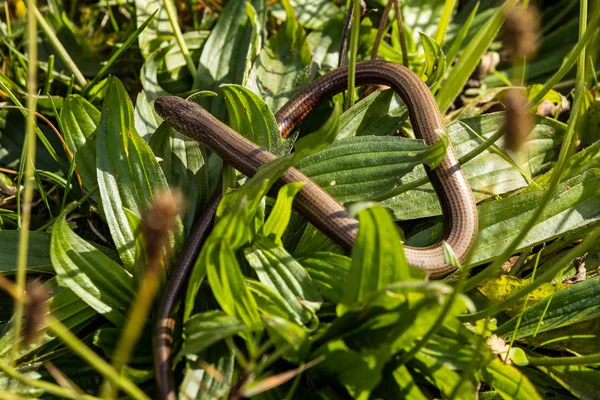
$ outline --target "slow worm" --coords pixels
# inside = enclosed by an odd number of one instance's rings
[[[441,240],[432,246],[421,248],[405,246],[405,253],[409,264],[426,270],[431,278],[442,278],[456,269],[444,261],[443,242],[447,242],[462,262],[466,259],[475,241],[478,228],[477,210],[470,187],[460,167],[451,144],[442,162],[433,170],[425,166],[427,174],[439,199],[443,213],[444,234]],[[275,155],[249,141],[215,118],[195,103],[176,97],[163,97],[156,100],[155,109],[166,122],[180,132],[202,143],[219,155],[226,162],[248,176],[254,175],[259,167],[275,159]],[[427,86],[407,68],[390,62],[375,60],[356,63],[356,85],[377,84],[389,86],[399,94],[407,106],[415,136],[423,140],[426,145],[433,145],[439,138],[437,131],[445,129],[441,114],[433,97]],[[218,194],[212,200],[202,216],[203,220],[190,239],[164,293],[156,319],[155,332],[155,370],[160,398],[175,399],[170,357],[174,321],[171,317],[172,309],[179,299],[189,272],[204,240],[218,200]],[[356,240],[358,221],[349,216],[347,210],[326,192],[295,168],[289,168],[277,182],[278,187],[290,182],[302,181],[306,184],[295,197],[294,208],[348,252]],[[347,68],[343,66],[315,80],[288,102],[276,115],[281,135],[284,139],[303,118],[313,109],[332,96],[346,90],[348,77]],[[179,282],[172,286],[171,281]]]

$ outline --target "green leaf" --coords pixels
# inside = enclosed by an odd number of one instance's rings
[[[135,0],[135,10],[137,27],[141,26],[155,11],[159,10],[152,21],[139,36],[139,47],[144,58],[148,58],[150,54],[159,48],[165,41],[169,40],[173,37],[173,33],[163,1],[159,0]]]
[[[314,358],[322,356],[326,359],[313,367],[314,374],[313,377],[319,381],[324,382],[336,379],[348,390],[352,398],[364,400],[368,399],[371,392],[377,385],[381,378],[382,370],[386,362],[391,356],[386,350],[356,352],[347,347],[342,340],[335,340],[327,343],[310,356]]]
[[[379,136],[389,136],[395,133],[408,117],[408,112],[406,107],[397,94],[392,90],[388,90],[381,92],[376,92],[361,100],[341,115],[339,123],[339,132],[337,138],[342,139],[354,136],[374,135]]]
[[[452,370],[449,366],[442,363],[433,358],[427,357],[419,352],[415,357],[408,365],[427,380],[431,384],[440,390],[443,398],[450,398],[450,395],[457,384],[461,383],[461,388],[456,395],[456,398],[466,400],[472,399],[472,395],[476,390],[471,381],[465,381],[457,371]],[[456,341],[454,346],[461,346]]]
[[[406,39],[415,42],[418,40],[417,33],[424,33],[429,36],[433,37],[438,29],[444,6],[446,0],[429,0],[425,3],[419,0],[408,0],[402,5],[401,12],[402,10],[403,23],[412,30],[413,37]]]
[[[220,265],[218,244],[227,241],[234,251],[249,240],[250,233],[248,228],[247,219],[247,203],[245,198],[235,207],[215,222],[215,226],[206,241],[199,255],[194,267],[188,283],[185,302],[184,315],[184,321],[187,321],[193,310],[198,292],[203,281],[207,273],[207,267],[209,263]],[[239,266],[236,260],[236,266]]]
[[[294,159],[292,155],[282,157],[278,158],[267,164],[260,167],[255,175],[246,182],[241,188],[230,191],[224,195],[223,199],[217,211],[218,216],[222,215],[228,208],[235,207],[245,198],[248,203],[247,210],[250,215],[254,215],[258,209],[263,197],[264,197],[272,186],[283,173],[293,165]]]
[[[155,193],[168,190],[168,185],[155,157],[147,143],[137,133],[134,126],[132,104],[121,82],[113,77],[110,81],[102,109],[102,114],[98,128],[96,145],[97,175],[99,189],[102,200],[104,213],[112,236],[122,261],[127,268],[131,268],[136,258],[133,247],[134,235],[122,207],[128,208],[138,216],[150,205]],[[181,236],[180,221],[175,232],[176,244]]]
[[[60,118],[64,139],[69,149],[74,156],[77,168],[83,184],[87,191],[95,187],[97,183],[96,174],[96,130],[98,126],[100,118],[100,112],[84,98],[78,95],[71,95],[66,98],[60,113]]]
[[[328,20],[320,29],[314,30],[307,35],[307,41],[313,54],[312,62],[319,66],[321,70],[329,70],[337,67],[342,34],[345,19],[345,15],[337,15]],[[285,11],[281,7],[280,15],[285,15]],[[366,32],[368,33],[370,29],[367,27]],[[360,32],[363,33],[363,28]]]
[[[249,17],[246,2],[242,1],[230,1],[225,7],[205,44],[201,54],[197,73],[193,87],[197,89],[216,91],[219,86],[224,83],[235,83],[242,84],[247,73],[247,59],[253,60],[256,55],[251,53],[255,39],[255,31],[252,26],[254,19]],[[226,110],[221,99],[207,99],[203,106],[214,116],[222,119]],[[253,0],[249,3],[256,8],[262,8],[263,0]],[[231,40],[236,37],[241,40]]]
[[[282,245],[281,238],[285,231],[289,223],[292,213],[292,204],[297,193],[301,190],[305,183],[303,182],[293,182],[283,186],[279,189],[276,202],[267,220],[261,228],[261,234],[279,245]]]
[[[0,162],[4,166],[9,168],[18,169],[24,144],[24,134],[26,127],[26,120],[19,110],[4,109],[0,111]],[[47,138],[43,144],[40,140],[36,140],[36,168],[39,170],[54,171],[58,171],[57,155],[55,149],[59,148],[60,144],[54,133],[49,131],[45,126],[40,124],[40,127],[36,128],[39,135],[45,134]],[[69,170],[66,167],[65,172]],[[61,149],[61,155],[63,154]]]
[[[294,352],[298,352],[308,344],[308,333],[307,329],[286,319],[275,316],[264,315],[263,320],[271,339],[275,344],[276,347],[282,350],[291,348]]]
[[[300,24],[307,29],[315,30],[328,27],[327,23],[329,19],[341,13],[341,10],[334,4],[327,0],[290,0],[290,4],[293,8]],[[284,7],[277,3],[275,3],[271,8],[271,13],[277,18],[285,21],[287,17]]]
[[[446,59],[449,65],[451,65],[462,47],[462,44],[467,35],[479,8],[480,3],[478,2],[474,4],[474,5],[468,16],[464,22],[460,27],[457,32],[451,46],[450,47],[446,54],[447,58]]]
[[[149,145],[156,157],[160,158],[159,164],[170,187],[176,188],[185,196],[186,204],[186,212],[183,220],[186,236],[190,233],[200,207],[207,202],[210,192],[208,180],[208,170],[200,143],[185,136],[163,123],[150,138]]]
[[[503,24],[506,13],[516,2],[516,0],[507,0],[503,6],[499,7],[492,16],[473,38],[463,51],[460,58],[457,63],[453,65],[436,96],[436,100],[441,111],[445,112],[462,90],[468,79],[479,63],[481,58],[487,50]]]
[[[386,386],[383,391],[388,393],[397,398],[403,398],[409,400],[426,400],[427,398],[421,391],[415,382],[407,367],[403,365],[395,369],[392,374],[395,382],[398,388],[390,389]]]
[[[197,354],[223,339],[231,337],[248,329],[240,320],[221,311],[209,311],[207,312],[194,315],[185,323],[184,331],[186,339],[181,349],[176,357],[178,359],[186,355],[193,354]]]
[[[515,190],[527,186],[528,182],[512,165],[491,150],[487,150],[465,164],[461,166],[477,202],[492,196]],[[555,150],[560,143],[565,129],[564,125],[552,120],[539,117],[537,124],[524,145],[522,154],[527,156],[517,162],[521,169],[532,175],[539,173],[556,154]],[[495,113],[467,119],[452,123],[447,126],[447,131],[454,149],[458,157],[462,157],[480,145],[483,141],[473,134],[473,130],[486,139],[493,135],[504,124],[504,113]],[[421,218],[441,214],[441,209],[436,195],[431,185],[428,183],[415,189],[381,202],[381,204],[392,211],[395,219],[402,220]],[[401,186],[426,176],[424,168],[417,166],[414,170],[401,179]],[[501,147],[503,142],[501,138],[496,144]]]
[[[596,369],[583,366],[565,366],[557,365],[555,366],[539,366],[538,368],[552,378],[576,397],[581,399],[590,400],[596,399],[600,389],[600,372]]]
[[[347,276],[350,269],[351,259],[344,255],[327,252],[316,252],[301,258],[297,258],[298,262],[305,268],[322,296],[331,303],[339,303],[344,292]]]
[[[96,331],[93,338],[93,344],[102,350],[106,358],[112,357],[119,339],[120,339],[122,330],[118,328],[105,327]],[[142,363],[152,363],[152,355],[146,350],[152,346],[152,339],[149,328],[143,332],[136,344],[129,362],[133,364]]]
[[[255,176],[251,178],[240,188],[226,193],[217,210],[218,219],[200,254],[192,273],[187,290],[184,315],[184,321],[190,315],[194,305],[196,295],[207,272],[208,263],[213,263],[213,272],[217,272],[215,265],[219,265],[219,257],[229,251],[235,251],[251,240],[254,234],[252,222],[264,197],[275,182],[291,165],[294,159],[290,156],[278,158],[266,165],[260,167]],[[228,302],[230,298],[229,287],[222,287],[222,300]],[[248,306],[253,310],[257,307],[252,298],[244,289],[244,293],[235,293],[249,298],[253,301]],[[232,273],[235,280],[239,272],[239,266],[236,261]],[[229,249],[219,250],[218,246],[224,242],[228,242]],[[233,305],[229,304],[229,310],[233,311]],[[251,317],[255,318],[254,311],[251,311]],[[250,325],[243,318],[242,321]]]
[[[283,155],[285,151],[276,120],[273,114],[267,105],[260,97],[244,87],[237,85],[220,85],[223,92],[228,113],[229,123],[231,128],[256,144],[270,151],[276,155]]]
[[[437,83],[443,76],[446,68],[446,59],[442,50],[438,44],[434,39],[423,33],[419,32],[425,55],[426,63],[425,75],[427,79],[426,80],[427,85],[431,87]]]
[[[357,239],[352,251],[352,261],[343,297],[338,307],[338,315],[340,315],[351,306],[365,299],[373,293],[392,283],[411,279],[402,245],[400,246],[400,236],[396,226],[386,210],[379,206],[372,206],[362,210],[358,213],[359,227]]]
[[[140,76],[141,83],[144,90],[149,101],[153,101],[157,98],[163,96],[168,95],[168,92],[162,88],[158,78],[160,65],[164,64],[167,52],[173,48],[173,45],[165,47],[156,50],[148,56],[141,69]]]
[[[235,358],[232,350],[223,343],[218,343],[204,350],[201,362],[188,360],[187,367],[183,381],[179,389],[179,397],[198,400],[214,400],[215,396],[221,398],[227,394],[232,384],[235,362]],[[213,373],[216,370],[218,374]]]
[[[68,287],[97,312],[105,317],[117,327],[122,327],[125,321],[125,313],[136,293],[136,284],[134,279],[120,266],[74,233],[62,216],[53,227],[50,248],[52,263],[62,285]]]
[[[162,119],[156,114],[148,97],[144,91],[138,93],[138,94],[134,111],[134,124],[137,131],[144,140],[148,142],[162,121]]]
[[[290,320],[293,318],[289,306],[284,298],[264,284],[262,282],[247,278],[246,280],[246,284],[256,301],[259,311],[263,314],[274,316]]]
[[[433,146],[425,146],[421,140],[392,137],[368,137],[350,138],[334,142],[331,146],[326,149],[310,155],[297,162],[297,168],[322,187],[339,201],[343,203],[370,199],[395,187],[400,177],[413,170],[415,166],[421,163],[434,164],[444,156],[445,152],[444,142],[440,140]]]
[[[309,77],[312,57],[304,31],[296,19],[293,9],[287,0],[282,0],[286,13],[286,21],[278,33],[271,37],[259,54],[250,73],[247,86],[255,93],[259,93],[271,110],[277,111],[290,99],[295,92],[306,84]]]
[[[285,299],[287,307],[295,322],[299,324],[305,324],[312,318],[312,314],[319,309],[322,299],[316,287],[311,280],[305,269],[283,248],[265,238],[261,238],[253,244],[251,248],[244,250],[246,260],[255,271],[260,281]]]
[[[241,268],[236,258],[234,251],[226,241],[222,241],[218,244],[208,247],[206,262],[207,277],[211,287],[212,291],[219,304],[228,315],[236,317],[249,328],[254,329],[258,328],[262,325],[255,300],[245,284]]]
[[[600,279],[592,278],[585,281],[563,289],[528,308],[520,315],[510,320],[498,328],[495,334],[500,335],[512,334],[516,326],[517,320],[521,320],[515,338],[520,339],[531,335],[537,332],[542,332],[594,318],[600,316]]]
[[[534,399],[542,399],[542,398],[526,376],[521,373],[518,369],[510,365],[505,364],[496,357],[490,363],[481,370],[483,380],[486,384],[500,393],[504,399],[521,399],[525,400]]]
[[[296,153],[296,157],[300,159],[325,149],[331,145],[335,140],[338,133],[339,118],[342,111],[341,101],[335,101],[342,99],[339,97],[335,97],[333,101],[333,110],[330,116],[320,128],[313,132],[307,135],[302,137],[295,142],[294,146]]]
[[[27,271],[35,273],[54,273],[50,257],[50,237],[44,232],[34,232],[29,232],[27,263]],[[11,275],[16,273],[19,244],[19,231],[11,230],[0,230],[0,260],[0,274],[5,275]]]
[[[144,65],[147,69],[145,79],[147,83],[156,82],[156,84],[151,84],[152,88],[159,84],[159,88],[170,93],[181,93],[189,91],[193,84],[195,77],[191,75],[184,56],[176,39],[172,39],[162,53],[157,54],[161,49],[151,54]],[[192,60],[198,60],[202,49],[211,31],[190,31],[183,34],[183,38]],[[150,90],[144,85],[145,90],[150,93],[149,99],[153,101],[158,97],[155,90]],[[149,72],[153,72],[153,79],[148,82],[150,77]],[[157,57],[151,63],[150,60],[156,53]]]

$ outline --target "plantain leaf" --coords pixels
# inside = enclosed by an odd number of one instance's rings
[[[282,1],[287,16],[286,21],[277,34],[271,37],[259,54],[249,75],[247,85],[253,92],[260,94],[270,108],[274,112],[280,109],[291,97],[295,92],[306,84],[309,77],[312,57],[308,45],[304,31],[296,19],[293,8],[287,0]]]
[[[138,37],[140,50],[144,58],[148,58],[149,55],[160,47],[165,41],[170,40],[173,36],[173,31],[170,23],[168,19],[168,15],[163,3],[161,0],[135,0],[135,10],[137,27],[140,27],[157,9],[159,11],[151,22]]]
[[[287,307],[295,322],[299,324],[305,324],[312,318],[312,314],[318,310],[323,301],[316,287],[303,267],[287,253],[285,249],[265,238],[261,238],[244,252],[247,261],[257,274],[260,281],[282,297],[286,302]]]
[[[311,29],[312,30],[324,28],[329,19],[341,13],[340,9],[334,4],[326,0],[290,0],[290,4],[293,8],[300,24],[307,29]],[[284,7],[277,3],[275,3],[271,8],[271,13],[277,18],[281,20],[286,20],[287,16]]]
[[[346,139],[334,142],[331,146],[326,149],[307,156],[297,163],[297,168],[322,187],[339,201],[343,203],[370,199],[381,193],[394,188],[401,176],[408,173],[417,165],[421,163],[433,164],[441,160],[445,153],[444,141],[440,140],[433,146],[425,146],[421,140],[409,139],[394,137],[361,137]]]
[[[140,76],[141,83],[144,90],[149,101],[152,101],[161,96],[169,95],[161,86],[158,77],[159,69],[165,58],[166,54],[173,46],[168,46],[157,49],[148,56],[141,69]]]
[[[247,75],[247,59],[253,60],[256,55],[251,50],[257,46],[253,43],[257,40],[256,32],[252,26],[256,21],[250,17],[246,3],[242,1],[233,1],[227,3],[205,44],[202,51],[193,87],[197,89],[215,91],[223,83],[242,83]],[[225,107],[221,99],[214,99],[208,98],[201,104],[215,117],[222,119],[225,113]],[[256,9],[262,9],[264,0],[252,0],[250,4]],[[235,38],[240,40],[231,40]]]
[[[374,135],[379,136],[388,136],[394,134],[408,117],[408,112],[406,107],[397,94],[392,90],[387,90],[380,92],[376,92],[361,100],[352,107],[343,113],[340,117],[338,139],[342,139],[354,136]]]
[[[50,248],[52,263],[62,285],[67,287],[98,313],[102,315],[118,327],[122,327],[125,321],[124,313],[135,296],[136,290],[135,280],[120,266],[74,233],[62,216],[53,227]]]
[[[307,41],[313,54],[313,62],[323,70],[333,69],[338,66],[339,51],[342,38],[342,33],[345,19],[345,15],[336,15],[327,21],[326,24],[319,29],[314,30],[307,35]],[[282,7],[280,14],[283,16],[285,13]]]
[[[292,319],[292,315],[290,312],[290,308],[285,299],[266,285],[259,281],[247,278],[245,282],[256,301],[257,306],[263,316],[268,315],[274,316],[290,320]]]
[[[381,378],[382,370],[386,362],[391,356],[386,349],[382,349],[375,351],[370,351],[356,352],[351,349],[341,340],[330,341],[324,345],[311,355],[311,359],[321,356],[326,359],[313,367],[314,373],[314,378],[321,382],[336,379],[345,387],[353,398],[364,400],[368,399],[371,392],[377,385]]]
[[[96,172],[96,132],[100,119],[100,112],[84,98],[78,95],[70,95],[65,99],[60,114],[60,118],[64,139],[69,149],[74,156],[77,168],[83,184],[86,190],[91,190],[97,185]]]
[[[256,175],[248,180],[241,188],[226,193],[217,210],[217,216],[221,217],[215,224],[213,230],[204,245],[192,272],[188,285],[185,303],[184,316],[184,321],[191,315],[195,302],[195,298],[207,273],[207,266],[209,262],[219,266],[219,250],[215,248],[220,242],[227,241],[230,247],[235,251],[250,240],[255,233],[250,228],[250,224],[262,203],[263,198],[279,176],[285,172],[293,162],[292,156],[277,159],[259,169]],[[223,294],[224,300],[229,295],[228,288],[223,288],[228,292]]]
[[[258,311],[257,305],[249,290],[245,284],[241,268],[236,258],[234,251],[227,241],[222,241],[207,247],[206,257],[202,259],[206,261],[207,277],[213,293],[219,304],[228,315],[236,317],[246,326],[252,329],[260,328],[262,324]]]
[[[277,121],[267,105],[260,97],[244,87],[237,85],[221,85],[227,108],[229,121],[231,128],[256,144],[268,150],[277,155],[283,155],[285,151],[278,127]]]
[[[348,273],[350,269],[351,261],[349,257],[340,254],[325,252],[316,252],[312,254],[296,260],[305,268],[322,296],[327,300],[333,303],[339,303],[343,294]]]
[[[217,343],[204,351],[200,362],[188,360],[187,367],[183,381],[179,389],[179,396],[183,398],[199,400],[212,400],[216,396],[220,398],[226,395],[231,387],[233,376],[235,363],[235,359],[233,351],[223,343]],[[218,370],[218,375],[213,372]]]
[[[144,140],[148,142],[162,121],[162,119],[157,115],[152,106],[146,93],[143,91],[138,94],[134,111],[134,124],[137,131]]]
[[[503,398],[529,400],[537,399],[541,400],[542,398],[527,377],[521,373],[518,369],[510,365],[505,364],[499,358],[494,358],[489,364],[482,369],[482,379],[486,384],[497,391],[502,394]]]
[[[186,355],[199,353],[216,343],[226,338],[228,338],[247,329],[247,327],[240,320],[221,311],[210,311],[194,315],[185,323],[184,331],[186,338],[182,347],[176,357],[178,359]]]
[[[357,239],[352,251],[352,261],[346,281],[346,287],[342,298],[338,306],[338,315],[342,314],[351,306],[365,299],[373,293],[392,283],[410,279],[410,275],[402,246],[399,246],[400,236],[394,223],[385,209],[379,206],[371,206],[358,212],[359,228]]]
[[[304,185],[304,182],[294,182],[285,185],[278,191],[277,200],[267,220],[261,228],[261,234],[279,245],[282,245],[281,238],[287,227],[292,214],[292,203],[296,195]]]
[[[600,372],[596,369],[584,366],[554,365],[556,366],[543,366],[537,367],[542,371],[552,378],[577,398],[588,400],[592,400],[596,398],[600,389]]]
[[[460,399],[467,400],[472,398],[472,393],[476,391],[471,381],[464,381],[458,372],[454,371],[450,366],[435,359],[419,353],[415,357],[409,364],[410,368],[416,371],[417,374],[421,375],[431,384],[438,388],[444,397],[449,398],[456,385],[461,384],[461,390],[456,393],[456,398]],[[454,342],[456,347],[460,343]]]
[[[134,126],[132,105],[123,85],[118,79],[111,77],[108,89],[102,108],[102,113],[98,129],[96,145],[97,175],[99,189],[102,200],[104,213],[112,236],[122,261],[128,269],[132,268],[136,258],[134,248],[134,235],[122,207],[126,207],[138,216],[150,205],[156,192],[168,190],[168,185],[155,157],[147,143],[137,133]],[[175,233],[175,239],[178,244],[181,236],[181,224],[179,220]]]
[[[392,374],[396,385],[394,388],[390,388],[391,385],[385,385],[386,378],[384,375],[383,388],[380,384],[378,388],[378,392],[382,391],[396,398],[404,398],[410,400],[426,400],[427,398],[421,391],[415,382],[407,367],[403,365],[395,369]]]
[[[589,319],[596,318],[600,315],[600,279],[592,278],[585,281],[563,289],[528,308],[519,316],[513,318],[498,328],[495,334],[504,335],[514,332],[518,319],[520,321],[515,338],[520,339],[531,335],[537,332],[542,332],[584,321]]]
[[[187,237],[190,233],[199,210],[207,202],[210,192],[208,181],[208,170],[200,144],[196,141],[185,136],[163,123],[150,138],[149,145],[156,157],[160,158],[159,164],[170,187],[178,190],[185,196],[186,211],[183,223]]]
[[[36,232],[34,231],[29,233],[28,251],[27,260],[27,271],[35,273],[54,273],[50,257],[50,237],[44,232]],[[0,274],[5,275],[11,275],[16,273],[18,263],[19,235],[19,231],[13,230],[0,230]]]
[[[426,68],[425,73],[427,85],[431,87],[437,83],[443,76],[446,68],[446,59],[442,50],[436,41],[425,33],[419,32],[426,59]]]
[[[193,85],[195,77],[191,74],[181,49],[176,39],[172,39],[162,54],[158,56],[157,60],[156,80],[159,84],[161,88],[170,93],[179,93],[188,92]],[[183,33],[183,38],[192,60],[198,60],[204,45],[210,33],[209,31],[190,31]],[[157,97],[155,93],[151,93],[149,100],[153,101]],[[150,59],[149,57],[145,65],[147,65]]]

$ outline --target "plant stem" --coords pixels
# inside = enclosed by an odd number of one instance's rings
[[[34,168],[36,149],[36,104],[37,76],[37,39],[37,19],[29,17],[27,23],[29,64],[28,75],[28,94],[27,103],[29,112],[27,114],[26,140],[27,152],[25,156],[25,177],[20,229],[19,234],[19,245],[17,269],[17,289],[19,293],[23,293],[25,289],[29,241],[29,232],[31,216],[31,207],[34,185]],[[16,364],[19,351],[24,310],[24,302],[20,298],[15,300],[14,324],[15,340],[11,353],[11,366]],[[36,11],[35,0],[30,0],[28,7],[29,15]]]
[[[408,68],[409,66],[408,52],[406,40],[403,27],[403,21],[401,11],[399,5],[398,0],[390,0],[394,2],[394,6],[399,33],[400,42],[402,51],[403,65]]]
[[[345,109],[348,109],[354,105],[355,72],[356,70],[357,55],[359,31],[360,31],[361,10],[360,1],[358,0],[354,0],[351,5],[353,8],[352,22],[350,36],[350,49],[348,71],[348,89],[346,95]]]
[[[162,0],[170,23],[177,42],[179,46],[186,63],[186,65],[192,77],[195,77],[197,72],[196,68],[186,44],[177,20],[177,14],[173,4],[171,0]]]
[[[119,374],[122,368],[129,360],[136,344],[145,326],[154,298],[159,287],[161,265],[148,266],[141,285],[133,304],[130,309],[126,320],[126,324],[118,341],[113,356],[112,365]],[[103,385],[102,398],[112,398],[117,396],[117,390],[112,385],[108,384],[107,377]],[[155,258],[152,262],[160,264],[160,258]]]

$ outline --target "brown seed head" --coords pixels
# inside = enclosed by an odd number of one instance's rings
[[[182,198],[179,192],[174,191],[172,192],[164,192],[156,194],[152,205],[142,218],[141,229],[144,236],[149,263],[152,264],[151,260],[156,260],[168,243],[169,239],[169,233],[176,227],[176,219],[181,210]]]
[[[537,50],[540,38],[539,12],[533,5],[525,9],[521,6],[515,6],[507,13],[504,26],[504,31],[502,37],[502,41],[505,47],[509,49],[514,57],[518,59],[531,58]]]
[[[29,282],[26,287],[26,292],[29,299],[25,309],[26,317],[24,324],[24,340],[26,344],[31,344],[37,339],[42,331],[42,327],[46,316],[47,310],[46,302],[49,298],[49,293],[38,279]]]
[[[514,151],[519,150],[534,127],[534,122],[532,117],[527,108],[527,98],[520,90],[514,89],[508,89],[502,100],[506,108],[506,117],[504,127],[504,147],[509,150]]]

